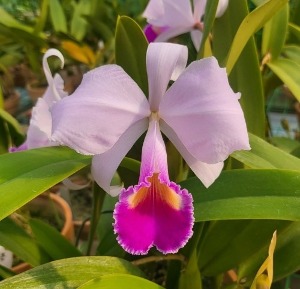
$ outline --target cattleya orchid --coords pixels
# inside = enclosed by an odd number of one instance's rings
[[[11,148],[10,151],[12,152],[42,147],[56,145],[50,139],[52,126],[51,115],[49,110],[55,102],[60,100],[68,94],[64,90],[63,92],[64,84],[63,80],[59,74],[55,74],[53,79],[48,63],[48,58],[52,56],[57,56],[61,61],[61,69],[64,65],[64,58],[60,51],[54,49],[50,49],[44,54],[43,61],[43,69],[48,83],[48,87],[43,97],[39,98],[36,104],[33,108],[29,126],[28,129],[26,141],[20,146],[16,148]]]
[[[190,32],[193,43],[198,52],[201,43],[203,26],[202,19],[205,12],[205,8],[207,0],[193,0],[193,8],[192,5],[191,0],[150,0],[143,14],[149,24],[145,28],[145,34],[149,42],[150,41],[163,42],[185,33]],[[216,17],[221,17],[227,8],[229,0],[219,0],[219,1],[216,13]]]
[[[114,229],[120,244],[124,249],[133,254],[146,254],[153,245],[163,253],[174,253],[186,243],[192,234],[193,218],[192,196],[184,189],[170,180],[168,175],[166,150],[161,131],[172,141],[189,166],[206,187],[212,184],[221,172],[224,160],[235,150],[249,149],[248,135],[242,110],[238,101],[240,94],[233,92],[229,85],[225,69],[219,67],[216,59],[212,57],[193,62],[186,68],[188,52],[185,46],[168,43],[151,43],[148,48],[146,57],[149,92],[148,100],[139,87],[119,65],[106,65],[92,70],[84,75],[82,82],[73,94],[66,97],[52,107],[53,131],[52,140],[70,147],[83,154],[94,155],[92,162],[92,173],[96,182],[106,191],[111,194],[116,194],[115,190],[111,191],[110,182],[121,161],[139,137],[147,130],[142,150],[139,184],[121,190],[120,198],[115,208],[114,215],[115,220]],[[176,80],[168,89],[169,79]]]

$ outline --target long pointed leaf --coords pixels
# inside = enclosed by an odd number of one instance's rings
[[[110,274],[112,275],[107,275],[90,281],[77,288],[80,289],[104,289],[102,288],[110,289],[114,289],[118,288],[127,289],[137,288],[150,289],[164,289],[160,285],[139,277],[126,274]]]
[[[267,63],[268,67],[284,82],[296,98],[300,101],[300,76],[299,72],[300,70],[300,66],[299,64],[288,59],[279,58]]]
[[[130,18],[125,16],[122,16],[118,18],[116,29],[115,50],[116,59],[116,63],[122,67],[133,79],[139,86],[142,89],[146,96],[148,95],[148,83],[146,69],[146,53],[148,44],[144,34],[139,26],[135,21]]]
[[[70,149],[61,147],[52,147],[50,148],[43,148],[2,155],[0,157],[0,220],[7,216],[41,193],[86,166],[90,163],[90,157],[81,155]]]
[[[258,7],[249,14],[245,18],[241,24],[235,36],[230,50],[227,59],[226,64],[227,72],[230,73],[233,67],[241,53],[251,36],[253,36],[255,32],[259,30],[268,20],[288,2],[288,0],[270,0]]]
[[[249,134],[249,137],[251,149],[250,151],[240,151],[234,152],[231,156],[251,168],[258,169],[272,169],[272,168],[296,170],[300,171],[300,159],[287,153],[272,145],[260,138],[255,136],[256,135]]]
[[[100,277],[109,274],[114,274],[118,273],[127,274],[131,274],[137,276],[143,276],[143,273],[137,268],[128,262],[119,258],[109,257],[78,257],[76,258],[71,258],[55,261],[35,268],[0,282],[1,289],[25,289],[48,288],[65,289],[63,288],[73,289],[77,288],[81,285],[92,279]]]
[[[196,222],[203,221],[217,220],[256,219],[300,220],[300,214],[299,210],[300,202],[300,171],[278,170],[233,170],[223,172],[219,178],[206,190],[197,178],[192,178],[181,183],[182,187],[186,188],[194,196],[194,213]]]

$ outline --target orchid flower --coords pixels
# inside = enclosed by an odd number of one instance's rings
[[[193,43],[198,52],[201,43],[203,26],[202,19],[205,12],[206,0],[193,0],[193,8],[190,0],[150,0],[143,14],[149,24],[145,28],[145,34],[149,42],[150,41],[163,42],[169,40],[169,39],[185,33],[190,32]],[[228,5],[228,0],[219,0],[219,1],[216,13],[216,17],[221,17],[225,11]]]
[[[174,253],[187,242],[192,233],[193,217],[192,197],[188,192],[169,180],[165,146],[162,138],[161,131],[172,141],[187,163],[201,181],[207,186],[211,185],[221,172],[224,160],[235,150],[249,149],[248,135],[242,110],[238,101],[240,94],[233,92],[229,85],[225,69],[219,67],[216,59],[212,57],[193,62],[185,69],[188,53],[187,48],[181,45],[168,43],[151,43],[148,48],[146,57],[149,91],[148,101],[140,88],[119,65],[106,65],[90,71],[84,75],[82,82],[73,94],[66,97],[52,107],[53,132],[51,140],[70,147],[83,154],[94,155],[92,162],[92,174],[98,185],[113,196],[116,192],[110,192],[110,182],[121,161],[139,137],[148,129],[142,149],[142,157],[139,184],[130,188],[121,190],[120,200],[115,209],[114,215],[115,221],[114,227],[119,242],[124,249],[133,254],[146,254],[154,244],[163,253]],[[170,79],[177,80],[167,90]]]
[[[17,148],[11,148],[10,151],[12,152],[30,149],[35,148],[55,145],[55,143],[51,142],[50,139],[52,123],[51,116],[49,109],[53,104],[61,99],[67,95],[67,93],[63,91],[64,85],[63,80],[59,74],[55,74],[54,78],[53,78],[47,61],[49,57],[53,56],[57,56],[61,61],[61,67],[65,66],[64,65],[64,58],[62,54],[58,50],[54,49],[50,49],[44,54],[43,61],[43,69],[48,83],[48,87],[43,97],[39,98],[36,104],[33,108],[29,126],[28,128],[26,141],[22,145]]]

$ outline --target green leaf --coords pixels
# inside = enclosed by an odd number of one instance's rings
[[[199,59],[203,57],[205,44],[206,41],[213,26],[215,18],[217,8],[218,4],[218,0],[210,0],[212,1],[208,1],[205,9],[204,20],[204,28],[202,36],[201,43],[197,58]]]
[[[194,201],[194,216],[196,222],[216,220],[249,219],[265,219],[288,220],[300,220],[299,205],[300,207],[300,171],[280,170],[261,170],[244,169],[238,170],[224,171],[220,176],[207,190],[197,178],[191,178],[181,183],[182,187],[187,189],[193,195]]]
[[[38,35],[44,30],[47,19],[49,6],[49,1],[51,0],[43,0],[41,3],[40,11],[39,16],[37,19],[34,29],[33,33],[36,35]]]
[[[300,144],[299,141],[294,140],[289,138],[283,137],[272,137],[271,139],[270,137],[270,142],[275,146],[284,151],[288,153],[292,153],[295,149],[300,148]]]
[[[118,198],[114,198],[110,196],[106,196],[104,202],[100,219],[99,224],[97,228],[97,232],[99,243],[97,250],[97,255],[114,256],[123,258],[126,253],[118,243],[116,239],[116,236],[112,225],[114,221],[113,220],[113,213],[116,202],[118,202]]]
[[[9,135],[10,134],[9,138],[14,145],[21,145],[25,138],[20,126],[17,120],[4,110],[0,108],[0,119],[2,119],[7,125]]]
[[[130,18],[126,16],[122,16],[118,18],[116,27],[115,46],[115,51],[116,63],[122,67],[131,77],[139,86],[142,89],[146,96],[148,95],[148,84],[146,68],[146,54],[148,43],[143,32],[139,26],[135,21]]]
[[[8,27],[15,28],[31,33],[33,32],[33,28],[29,26],[23,24],[16,19],[11,15],[4,9],[1,6],[0,9],[0,23]]]
[[[297,25],[292,23],[289,23],[288,28],[289,26],[289,30],[300,42],[300,26]]]
[[[89,15],[92,11],[91,10],[91,1],[89,0],[80,0],[79,2],[75,2],[75,1],[72,2],[73,6],[73,16],[71,20],[71,28],[70,32],[73,37],[78,41],[82,41],[85,36],[87,32],[88,23],[87,22],[84,18],[83,16]]]
[[[125,157],[120,164],[120,167],[126,168],[127,169],[138,174],[140,173],[140,162],[136,160],[131,158]]]
[[[282,55],[287,58],[294,62],[295,62],[300,65],[300,46],[292,45],[287,45],[289,46],[285,46],[282,51]]]
[[[2,155],[0,157],[0,197],[1,201],[0,206],[0,219],[2,219],[10,214],[41,193],[81,169],[90,164],[91,157],[81,155],[70,149],[62,147],[51,147],[47,148],[42,148],[19,152]]]
[[[229,77],[230,84],[234,91],[242,92],[240,102],[244,112],[248,130],[257,135],[262,137],[264,136],[265,116],[264,97],[261,76],[257,51],[253,37],[248,42],[232,71]],[[247,5],[246,1],[236,0],[230,0],[228,8],[222,18],[216,19],[213,32],[214,36],[213,41],[214,55],[222,62],[231,46],[232,41],[240,24],[248,14]],[[250,73],[251,78],[248,77]]]
[[[94,256],[92,257],[80,257],[64,259],[48,263],[25,272],[0,282],[1,289],[18,289],[20,288],[25,289],[48,288],[65,289],[63,288],[73,289],[77,288],[92,279],[99,278],[105,275],[121,273],[122,274],[130,274],[142,277],[143,273],[137,268],[128,262],[124,260],[112,257],[99,257]]]
[[[278,236],[292,224],[300,222],[295,222],[272,220],[236,220],[234,221],[219,221],[210,223],[201,244],[199,255],[199,266],[202,274],[210,276],[219,274],[233,268],[238,268],[241,264],[254,257],[256,257],[256,253],[259,252],[259,256],[263,261],[267,255],[267,246],[269,245],[273,232],[277,229]],[[242,274],[251,285],[251,276]],[[262,262],[257,265],[254,271],[256,273]],[[286,261],[289,260],[290,256],[286,256]],[[281,263],[280,266],[285,263]]]
[[[297,158],[277,148],[260,138],[255,136],[256,135],[249,134],[249,137],[251,149],[250,151],[240,151],[234,152],[231,156],[239,161],[243,163],[251,168],[262,169],[272,169],[272,168],[297,170],[300,171],[300,160]]]
[[[55,260],[72,257],[77,257],[82,255],[79,250],[75,247],[54,228],[46,223],[40,220],[36,219],[30,219],[29,224],[31,228],[36,241],[53,260]],[[55,242],[52,241],[55,240]]]
[[[56,32],[61,32],[66,33],[68,32],[67,27],[66,17],[65,16],[64,11],[61,4],[59,0],[51,0],[49,1],[50,15],[53,27]]]
[[[281,279],[291,274],[299,269],[300,265],[300,245],[299,241],[300,233],[300,222],[288,222],[283,227],[280,223],[277,225],[280,229],[277,232],[277,244],[275,249],[274,258],[274,279],[277,280]],[[247,279],[252,279],[248,277],[253,277],[267,254],[268,246],[269,245],[266,239],[264,244],[262,241],[261,248],[257,249],[252,256],[246,259],[239,267],[238,274],[240,279],[247,277]],[[283,263],[286,266],[282,266]],[[273,229],[277,229],[276,227]]]
[[[34,240],[24,229],[19,226],[10,218],[6,218],[0,221],[0,244],[6,248],[11,251],[18,257],[22,260],[32,265],[33,266],[37,266],[44,263],[51,261],[50,257]]]
[[[202,287],[202,281],[198,264],[197,254],[197,250],[195,249],[191,255],[187,265],[185,269],[180,275],[179,285],[179,289],[187,289],[185,288],[194,289],[198,289]]]
[[[229,75],[241,53],[251,36],[257,31],[278,11],[289,1],[287,0],[270,0],[258,7],[245,17],[240,26],[234,38],[229,52],[227,58],[226,63],[226,68]]]
[[[8,130],[5,122],[1,119],[0,120],[0,154],[3,154],[8,152],[10,140]]]
[[[140,277],[133,276],[124,274],[110,274],[112,275],[107,275],[90,281],[77,288],[80,289],[95,289],[99,288],[100,289],[104,288],[109,289],[114,289],[118,288],[127,289],[137,288],[150,289],[163,289],[163,287],[159,286],[159,285],[147,280]]]
[[[2,278],[0,280],[2,280],[6,278],[12,277],[13,276],[17,274],[15,273],[9,269],[1,265],[0,266],[0,275]]]
[[[267,63],[268,67],[281,79],[283,83],[285,83],[295,97],[300,101],[300,73],[299,75],[300,68],[300,64],[298,64],[288,59],[278,58]]]
[[[289,15],[289,5],[287,2],[284,7],[269,20],[264,27],[263,31],[262,44],[262,55],[264,56],[268,53],[270,53],[272,59],[276,59],[280,54],[286,40],[287,36],[288,25]]]

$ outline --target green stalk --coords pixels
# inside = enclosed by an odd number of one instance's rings
[[[101,211],[106,193],[102,188],[101,189],[95,181],[93,184],[93,204],[91,220],[90,232],[89,233],[87,250],[86,255],[90,255],[97,227],[98,224],[100,219]]]

